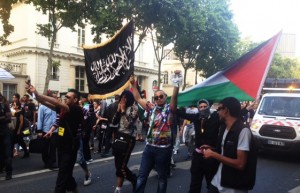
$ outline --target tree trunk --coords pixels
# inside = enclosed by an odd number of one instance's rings
[[[53,54],[54,45],[56,41],[56,36],[57,30],[54,30],[53,33],[53,35],[51,39],[50,51],[49,52],[46,72],[46,76],[44,88],[43,92],[44,94],[47,93],[47,92],[49,88],[49,84],[52,71],[52,64],[53,58],[52,60]]]
[[[184,67],[184,78],[183,82],[184,80],[183,84],[182,91],[184,91],[186,87],[186,77],[188,68],[186,67]]]
[[[196,68],[195,71],[196,72],[195,75],[195,85],[197,85],[198,70]]]
[[[161,88],[161,68],[162,60],[159,60],[158,63],[158,90],[162,89]]]

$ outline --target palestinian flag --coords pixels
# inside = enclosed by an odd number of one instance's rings
[[[217,102],[221,100],[226,97],[235,97],[241,101],[250,101],[254,100],[258,98],[269,69],[275,50],[281,34],[281,32],[276,35],[270,39],[261,44],[234,62],[228,67],[223,70],[218,72],[202,82],[178,94],[178,106],[187,106],[192,105],[197,103],[197,101],[203,98],[213,102]]]

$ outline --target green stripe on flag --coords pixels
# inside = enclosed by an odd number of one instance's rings
[[[232,83],[230,82],[227,82],[216,85],[197,88],[196,88],[185,93],[179,93],[178,98],[178,107],[184,107],[196,104],[198,100],[202,99],[206,99],[210,101],[217,102],[221,100],[226,97],[234,97],[241,101],[249,101],[254,100],[253,98],[236,86]],[[170,98],[167,99],[170,100]]]

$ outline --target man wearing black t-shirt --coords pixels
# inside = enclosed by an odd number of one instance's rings
[[[79,106],[80,94],[77,90],[71,89],[65,96],[65,103],[62,103],[55,99],[38,93],[33,85],[27,84],[26,89],[28,93],[33,93],[38,101],[59,113],[59,120],[57,120],[58,124],[56,128],[58,131],[58,151],[59,169],[55,189],[55,193],[64,193],[67,191],[78,192],[77,187],[76,181],[72,175],[74,166],[76,161],[77,152],[79,147],[79,140],[81,135],[81,131],[83,126],[83,112],[81,107]],[[45,136],[50,136],[54,130],[53,126],[52,128]]]
[[[24,105],[22,110],[23,110],[24,115],[31,123],[31,124],[35,125],[36,121],[36,108],[35,104],[31,101],[30,102],[30,98],[28,94],[25,94],[23,97]]]
[[[202,151],[201,153],[200,147],[205,144],[209,144],[210,146],[215,147],[217,141],[220,123],[218,114],[215,112],[211,113],[209,103],[206,99],[202,99],[197,102],[198,112],[197,114],[187,112],[183,109],[178,110],[178,115],[183,118],[189,120],[194,123],[195,135],[195,147],[193,153],[191,166],[190,170],[191,174],[191,179],[189,193],[200,193],[201,191],[203,178],[205,177],[207,187],[209,187],[215,172],[215,161],[211,159],[204,159]]]

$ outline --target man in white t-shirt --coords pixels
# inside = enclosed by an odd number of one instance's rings
[[[221,126],[216,150],[213,150],[210,146],[206,145],[201,146],[205,158],[215,158],[219,163],[217,171],[214,176],[208,191],[208,193],[246,193],[253,188],[255,183],[257,156],[256,149],[250,129],[245,126],[240,118],[240,103],[235,97],[228,97],[220,101],[217,111],[220,117],[220,121],[224,122],[224,126]]]

